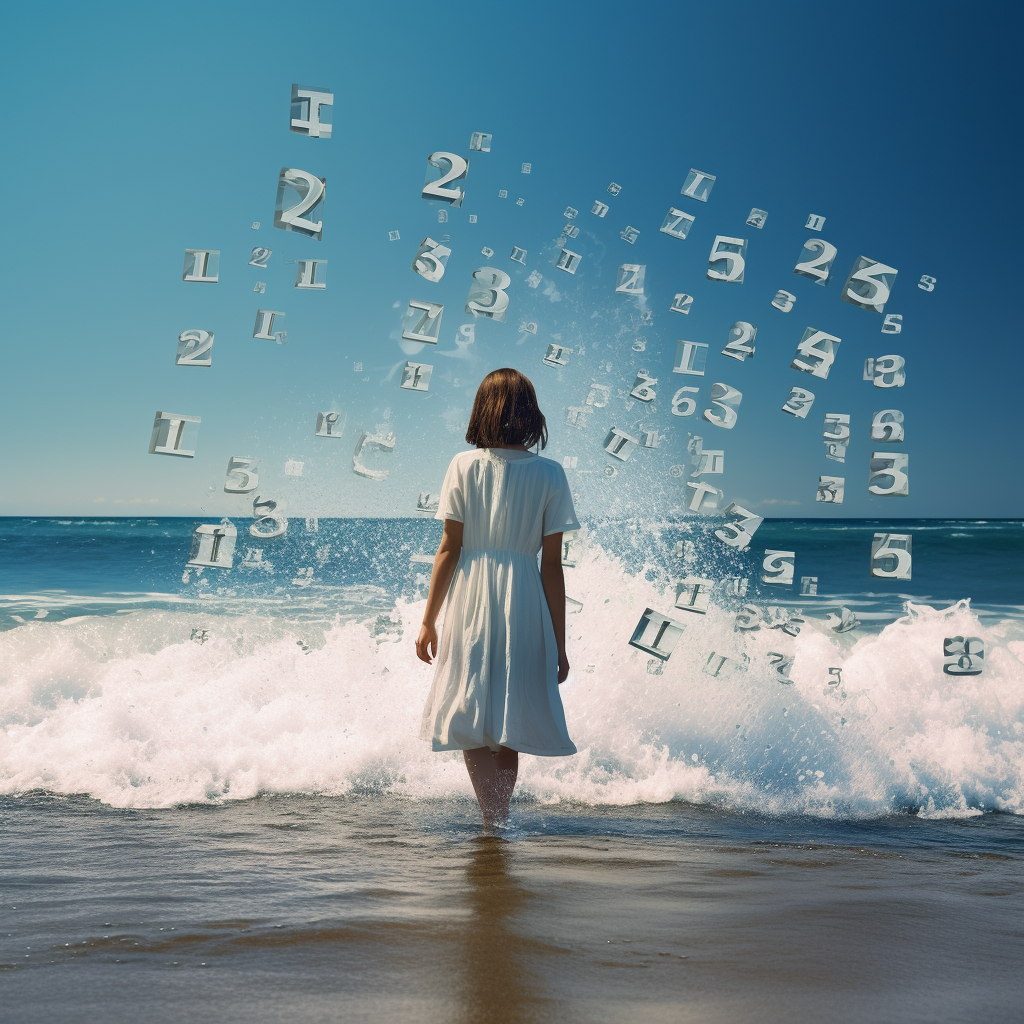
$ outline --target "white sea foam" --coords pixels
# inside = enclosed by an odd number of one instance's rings
[[[673,600],[614,558],[581,542],[578,567],[566,571],[568,591],[584,608],[567,618],[572,675],[563,688],[567,719],[580,753],[571,758],[523,758],[521,793],[538,801],[619,804],[681,800],[751,811],[861,817],[911,809],[927,817],[967,816],[991,809],[1024,814],[1024,630],[1014,619],[984,627],[966,601],[942,610],[908,604],[906,615],[877,634],[833,635],[821,620],[809,620],[795,639],[777,630],[736,633],[731,612],[713,607],[706,616],[671,609]],[[58,624],[39,619],[0,634],[0,792],[15,793],[39,788],[65,794],[85,793],[115,806],[154,807],[247,798],[266,791],[344,794],[384,790],[412,797],[471,796],[459,755],[433,754],[419,736],[419,719],[433,669],[416,660],[413,645],[424,603],[399,601],[391,617],[405,628],[339,618],[318,628],[271,612],[199,614],[170,608],[81,617]],[[647,673],[648,656],[626,643],[647,605],[685,621],[687,628],[660,676]],[[941,672],[944,636],[980,636],[986,645],[983,675],[954,677]],[[751,661],[746,672],[726,664],[716,678],[702,671],[710,652],[737,657],[744,649]],[[795,654],[791,686],[772,679],[767,651]],[[828,686],[830,666],[842,668],[842,686]],[[189,641],[193,627],[208,629],[207,643]]]

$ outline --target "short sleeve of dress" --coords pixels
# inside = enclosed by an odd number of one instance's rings
[[[462,475],[459,468],[459,460],[457,456],[450,464],[446,473],[439,498],[438,510],[433,518],[441,520],[452,519],[465,523],[465,502]]]
[[[554,486],[545,505],[543,517],[543,536],[556,533],[574,531],[581,528],[577,519],[568,482],[563,468],[556,464],[557,474]]]

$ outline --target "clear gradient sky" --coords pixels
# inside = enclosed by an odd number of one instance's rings
[[[726,453],[726,474],[707,479],[762,516],[1013,517],[1024,515],[1021,414],[1019,45],[1022,9],[1015,3],[455,3],[316,4],[302,24],[278,3],[38,3],[3,7],[2,121],[6,210],[0,273],[4,319],[2,515],[244,515],[252,499],[222,493],[228,456],[259,456],[262,494],[280,499],[290,515],[411,515],[419,491],[435,491],[462,439],[475,386],[490,369],[512,364],[534,379],[550,428],[549,457],[577,456],[570,477],[580,513],[658,516],[682,505],[682,483],[668,468],[685,462],[689,434]],[[272,227],[278,171],[288,165],[328,178],[322,242]],[[882,316],[839,301],[845,277],[862,254],[899,270],[886,312],[903,314],[902,334],[881,334]],[[474,345],[455,345],[473,270],[491,264],[513,277],[507,323],[477,322]],[[465,203],[443,225],[419,192],[435,149],[470,157]],[[287,130],[292,82],[334,90],[333,138],[313,140]],[[146,450],[156,409],[202,416],[195,460],[150,455]],[[400,344],[401,316],[411,298],[445,303],[439,344],[416,354]],[[871,450],[910,454],[910,497],[873,499],[866,490]],[[843,338],[827,381],[789,368],[806,326]],[[707,259],[716,234],[749,239],[744,283],[707,281]],[[391,474],[379,482],[352,473],[352,449],[361,430],[393,429],[396,450],[366,458]],[[839,250],[826,288],[792,272],[804,241],[820,235]],[[426,282],[409,268],[421,237],[445,234],[453,253],[441,282]],[[619,464],[601,447],[609,428],[660,430],[661,444]],[[714,381],[743,391],[736,428],[726,432],[700,419]],[[175,367],[177,335],[194,327],[216,332],[211,368]],[[865,358],[890,353],[906,358],[907,386],[883,391],[861,378]],[[851,414],[852,439],[844,466],[825,459],[821,420],[827,412]],[[580,270],[572,277],[554,268],[565,207],[578,208]],[[219,284],[182,283],[185,248],[221,250]],[[904,412],[907,439],[898,447],[869,441],[871,412],[886,407]],[[720,355],[730,324],[741,319],[758,325],[755,358],[742,363]],[[566,407],[583,405],[592,380],[608,384],[613,399],[581,430],[566,424]],[[670,372],[678,339],[710,344],[704,379]],[[257,308],[286,311],[287,346],[251,338]],[[324,293],[296,291],[294,258],[328,259]],[[615,271],[624,262],[647,266],[644,301],[614,294]],[[435,366],[428,394],[400,390],[398,368],[409,358]],[[690,167],[718,175],[707,204],[679,195]],[[655,404],[625,407],[638,368],[659,377]],[[658,232],[670,205],[697,216],[686,241]],[[696,417],[672,417],[669,398],[682,385],[700,386]],[[313,437],[317,410],[347,413],[340,441]],[[814,502],[821,474],[846,476],[843,506]],[[806,420],[780,411],[792,385],[818,396]],[[563,370],[540,363],[549,340],[574,349]],[[274,249],[266,271],[246,265],[253,245]],[[471,131],[493,133],[491,153],[469,152]],[[688,317],[668,311],[676,291],[695,296]],[[798,296],[788,314],[770,305],[778,288]],[[763,230],[744,225],[752,206],[769,211]],[[285,459],[303,460],[303,477],[285,476]],[[810,212],[827,218],[820,233],[803,227]],[[628,223],[642,232],[633,246],[618,237]],[[513,244],[527,249],[525,266],[508,260]],[[611,207],[603,220],[588,212],[598,198]],[[932,293],[916,287],[924,273],[938,281]],[[536,338],[517,329],[526,320],[539,324]],[[545,283],[531,290],[525,278],[536,269]]]

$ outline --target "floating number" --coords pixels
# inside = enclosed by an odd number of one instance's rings
[[[403,330],[402,338],[406,340],[437,344],[444,305],[418,300],[410,300],[406,316],[406,326]]]
[[[284,535],[287,530],[287,519],[280,515],[275,513],[277,502],[273,500],[263,500],[257,495],[253,503],[253,522],[249,528],[250,535],[262,539],[269,539]],[[270,529],[264,528],[270,523]]]
[[[919,288],[928,292],[933,291],[936,283],[937,283],[936,278],[927,275],[923,275],[918,283]]]
[[[451,254],[451,249],[437,242],[428,236],[421,241],[412,265],[413,270],[428,281],[437,282],[443,276],[448,258]]]
[[[625,264],[618,268],[615,292],[632,295],[644,295],[645,265],[633,265]]]
[[[185,366],[212,366],[212,347],[214,340],[214,332],[197,329],[183,331],[179,336],[175,364]]]
[[[755,353],[754,341],[756,337],[757,327],[747,322],[740,321],[733,324],[729,331],[727,346],[722,350],[722,354],[742,361],[748,356],[752,357]]]
[[[421,194],[422,198],[430,200],[441,200],[450,204],[454,207],[461,207],[465,192],[457,187],[449,189],[443,186],[466,177],[468,170],[468,161],[453,153],[438,151],[428,156],[428,164],[443,171],[443,164],[448,163],[448,171],[439,178],[424,185]]]
[[[224,491],[228,493],[249,493],[256,489],[259,479],[255,468],[257,460],[251,457],[230,457],[227,468]]]
[[[814,393],[806,389],[793,386],[781,410],[793,415],[798,418],[806,418],[815,397]]]
[[[874,533],[871,548],[870,573],[872,577],[905,580],[911,580],[912,560],[912,536],[908,534]]]
[[[654,387],[658,382],[657,378],[650,376],[645,370],[639,370],[633,387],[630,393],[631,397],[635,398],[641,401],[650,402],[656,398]]]
[[[734,521],[726,524],[714,531],[715,537],[728,546],[736,548],[741,551],[748,548],[754,534],[763,521],[763,517],[758,516],[736,503],[730,503],[724,510],[724,515],[736,517]]]
[[[252,249],[249,264],[250,265],[262,268],[266,268],[268,264],[269,259],[272,254],[272,250],[264,247],[256,247]]]
[[[871,374],[868,379],[872,379],[874,386],[882,388],[900,387],[904,386],[906,380],[905,369],[905,359],[899,355],[886,355],[872,360]]]
[[[766,549],[762,565],[761,581],[767,584],[775,584],[791,586],[794,581],[794,574],[795,552]]]
[[[274,226],[286,230],[293,231],[322,240],[322,220],[314,222],[304,216],[325,200],[326,180],[305,171],[293,168],[282,168],[279,178],[276,207],[274,218]],[[289,187],[298,193],[300,198],[298,203],[286,209],[284,205],[286,192]]]
[[[484,317],[500,322],[505,322],[509,303],[509,297],[505,290],[511,283],[511,278],[503,271],[488,267],[482,267],[473,272],[474,283],[470,288],[464,311],[478,317]]]
[[[870,436],[873,441],[900,442],[904,440],[903,414],[900,410],[889,409],[874,413],[871,424]]]
[[[771,304],[783,312],[789,312],[793,307],[797,297],[790,292],[779,289]]]
[[[732,429],[738,418],[736,410],[742,399],[742,393],[726,384],[715,382],[712,387],[710,395],[710,403],[721,411],[721,416],[709,409],[705,409],[702,414],[704,418],[714,425],[727,429]]]
[[[789,672],[793,665],[794,661],[794,657],[775,652],[767,652],[774,676],[778,682],[786,684],[792,684],[793,680],[789,677]]]
[[[695,219],[693,216],[671,206],[661,226],[660,231],[680,239],[685,239]]]
[[[233,556],[237,535],[236,527],[223,521],[221,525],[202,524],[193,531],[191,555],[187,563],[190,566],[230,569],[233,564]]]
[[[833,503],[838,504],[843,503],[844,494],[845,478],[832,476],[819,476],[819,481],[817,487],[816,501]]]
[[[716,236],[708,261],[707,279],[736,283],[742,283],[744,277],[747,240],[725,236]],[[727,264],[727,270],[713,269],[712,265],[724,260]]]
[[[826,414],[824,419],[822,435],[826,446],[826,458],[844,463],[850,436],[850,414]]]
[[[695,394],[699,393],[699,388],[683,386],[672,397],[671,410],[672,414],[677,416],[684,417],[692,415],[696,409],[696,403],[694,399],[690,397],[690,393]]]
[[[870,462],[869,493],[880,496],[909,496],[909,484],[907,475],[909,456],[904,453],[873,452]]]
[[[797,351],[791,364],[791,368],[804,371],[823,379],[827,379],[829,371],[833,362],[841,339],[814,328],[807,327],[797,347]]]
[[[820,238],[815,238],[807,241],[804,246],[793,272],[811,279],[817,284],[825,286],[828,282],[832,265],[837,253],[836,247],[830,243]]]
[[[983,671],[984,647],[982,639],[978,637],[969,637],[958,636],[951,638],[943,638],[943,655],[947,660],[943,666],[943,673],[950,675],[978,675]]]
[[[845,301],[864,309],[882,313],[886,302],[890,296],[894,281],[898,272],[896,269],[860,255],[855,262],[843,289],[841,297]]]

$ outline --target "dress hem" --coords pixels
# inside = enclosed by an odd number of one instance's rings
[[[503,742],[500,746],[533,756],[546,756],[551,757],[570,756],[579,752],[575,746],[568,750],[551,751],[523,746],[514,746]],[[441,745],[435,740],[431,740],[432,752],[453,752],[477,749],[490,746],[483,742],[478,746],[468,747],[453,745]]]

